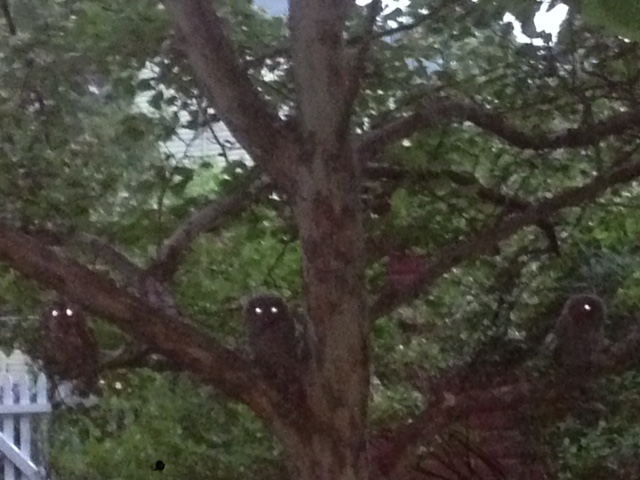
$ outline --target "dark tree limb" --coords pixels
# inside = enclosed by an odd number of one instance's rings
[[[453,424],[467,417],[472,411],[484,408],[494,410],[505,409],[518,404],[523,405],[530,402],[550,402],[558,399],[558,392],[547,385],[535,385],[526,381],[515,384],[482,390],[474,390],[461,395],[448,394],[442,395],[440,400],[430,405],[407,425],[399,427],[396,431],[393,440],[393,446],[390,451],[389,477],[393,477],[396,470],[407,464],[407,459],[419,442],[427,444]]]
[[[102,371],[126,369],[144,369],[144,368],[158,372],[162,372],[173,371],[178,372],[182,370],[176,363],[170,361],[164,357],[156,354],[150,353],[147,348],[132,345],[122,348],[110,355],[100,365],[99,370]]]
[[[260,95],[252,83],[245,69],[239,62],[238,57],[225,31],[224,21],[217,13],[209,0],[165,0],[165,4],[177,28],[181,33],[186,43],[185,50],[199,82],[203,87],[208,100],[238,142],[249,154],[255,162],[262,165],[283,188],[292,189],[295,185],[288,167],[286,152],[293,148],[290,130],[286,129],[275,111]]]
[[[616,373],[624,371],[640,360],[640,323],[632,328],[627,336],[621,341],[611,346],[607,352],[598,359],[598,364],[601,371]]]
[[[165,240],[155,260],[149,268],[155,277],[165,281],[171,278],[176,271],[194,241],[203,233],[209,233],[217,231],[230,219],[246,210],[260,195],[272,187],[268,179],[261,175],[259,171],[254,171],[228,194],[216,199],[191,215]]]
[[[567,401],[571,407],[573,399],[562,376],[553,375],[548,379],[527,378],[516,372],[509,372],[502,377],[501,381],[484,388],[473,388],[467,391],[461,390],[458,384],[452,385],[446,381],[438,383],[438,391],[431,394],[437,399],[428,406],[409,423],[398,428],[392,436],[392,446],[385,460],[391,464],[386,467],[392,471],[402,465],[411,451],[419,442],[428,443],[452,424],[468,416],[472,411],[485,410],[508,410],[514,408],[524,409],[528,405],[561,407]],[[600,377],[625,371],[640,360],[640,325],[634,327],[626,338],[615,344],[598,358],[592,372],[582,380],[588,382]],[[558,407],[559,412],[565,411]]]
[[[0,0],[0,7],[6,22],[10,35],[15,36],[17,33],[17,29],[10,9],[8,0]]]
[[[93,260],[102,262],[126,280],[130,281],[143,272],[143,269],[132,260],[116,246],[94,235],[86,233],[69,233],[53,228],[25,226],[18,229],[20,232],[25,234],[45,245],[52,247],[61,247],[65,249],[77,248],[93,257]]]
[[[132,260],[118,248],[110,243],[96,236],[88,234],[82,233],[72,238],[72,242],[89,250],[94,256],[96,260],[100,260],[112,268],[128,281],[131,281],[143,272],[143,269]]]
[[[0,8],[2,8],[2,15],[4,15],[4,19],[7,23],[7,27],[10,35],[15,35],[19,32],[13,19],[13,16],[9,7],[9,0],[0,0]]]
[[[543,200],[521,212],[507,217],[495,224],[489,225],[484,229],[433,254],[422,278],[411,288],[399,290],[388,284],[373,304],[372,311],[374,317],[379,317],[391,312],[401,304],[416,298],[444,274],[457,265],[489,252],[502,241],[507,239],[525,227],[535,225],[542,219],[548,218],[562,209],[577,206],[596,198],[615,185],[628,183],[640,177],[640,161],[624,162],[607,172],[597,176],[591,181],[580,187],[568,188],[550,198]]]
[[[348,83],[345,101],[345,113],[350,114],[359,92],[362,79],[365,70],[366,60],[372,44],[376,21],[382,10],[382,4],[381,0],[372,0],[367,9],[367,14],[365,28],[358,46],[353,60],[348,67],[347,78]],[[348,122],[348,118],[344,121]]]
[[[119,288],[111,281],[73,261],[60,258],[54,251],[40,244],[28,236],[20,233],[5,225],[0,224],[0,258],[9,266],[42,286],[55,290],[92,313],[102,316],[138,342],[151,346],[153,351],[161,354],[184,370],[193,373],[231,397],[247,404],[259,417],[272,421],[274,417],[274,407],[278,402],[276,395],[255,373],[247,361],[186,321],[169,317],[138,298]]]
[[[205,383],[218,389],[230,398],[244,403],[286,443],[293,444],[292,449],[301,448],[299,444],[300,434],[310,428],[325,430],[321,420],[302,402],[292,411],[290,402],[263,380],[250,362],[220,343],[185,319],[167,315],[160,309],[116,286],[114,282],[96,273],[74,261],[62,258],[48,247],[0,222],[0,260],[27,278],[42,286],[56,291],[87,311],[103,317],[133,339],[135,343],[143,346],[140,352],[162,355],[167,360],[160,363],[194,375]],[[134,345],[132,357],[123,356],[110,365],[124,364],[128,361],[142,366],[157,362],[152,355],[146,357],[138,356]]]
[[[155,259],[147,268],[147,272],[163,283],[169,281],[180,265],[192,244],[201,234],[215,232],[222,228],[228,221],[244,211],[262,194],[275,186],[257,170],[254,170],[233,187],[231,192],[216,199],[190,215],[163,243]],[[133,283],[135,279],[144,273],[145,269],[139,266],[118,248],[110,243],[94,235],[84,233],[67,235],[63,232],[38,227],[20,229],[25,233],[50,246],[78,247],[112,268],[129,283]]]
[[[467,101],[444,97],[428,97],[416,112],[391,120],[371,131],[360,136],[357,145],[358,156],[364,161],[381,153],[386,147],[421,131],[467,121],[472,123],[480,129],[493,134],[516,148],[536,150],[583,147],[595,145],[608,136],[620,135],[632,129],[640,127],[640,111],[630,111],[614,114],[589,126],[570,128],[544,134],[530,133],[513,125],[505,116],[490,109]]]
[[[363,174],[368,178],[375,179],[390,179],[396,181],[409,181],[413,184],[420,185],[425,185],[444,177],[456,185],[463,188],[471,188],[477,197],[482,200],[496,205],[505,208],[506,213],[522,212],[532,207],[532,203],[515,195],[506,195],[498,190],[487,187],[483,183],[470,173],[448,169],[440,170],[431,170],[418,172],[387,164],[377,163],[370,163],[364,166]],[[541,218],[536,224],[547,238],[549,245],[549,250],[555,253],[559,253],[559,244],[553,223],[547,218]]]

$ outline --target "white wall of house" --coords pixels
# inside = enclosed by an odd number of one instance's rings
[[[222,122],[218,122],[196,131],[184,128],[178,128],[174,136],[169,140],[159,144],[160,151],[171,155],[177,162],[182,163],[196,164],[205,161],[223,164],[226,160],[231,161],[241,160],[246,161],[250,160],[247,153],[243,150]],[[164,115],[172,115],[174,111],[159,112],[151,107],[148,102],[154,93],[154,91],[139,93],[134,102],[134,110],[154,118]],[[141,72],[140,77],[153,76],[152,68],[150,64],[148,68]],[[185,123],[189,120],[188,114],[184,112],[179,112],[180,119]],[[167,90],[166,95],[171,94]]]

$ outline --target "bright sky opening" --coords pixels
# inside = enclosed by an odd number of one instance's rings
[[[560,4],[548,11],[550,0],[546,0],[541,7],[534,19],[534,23],[538,31],[543,31],[552,35],[552,42],[556,41],[560,25],[567,15],[568,8],[565,4]],[[518,41],[522,43],[532,43],[536,45],[544,44],[541,39],[531,39],[522,33],[521,25],[512,14],[505,14],[503,21],[513,23],[514,27],[514,33]],[[402,8],[410,5],[410,0],[383,0],[384,11],[388,12],[398,8]],[[369,4],[372,0],[357,0],[356,3],[361,6]]]
[[[553,9],[546,11],[551,1],[547,0],[543,4],[534,18],[534,23],[538,31],[543,31],[552,35],[552,42],[556,42],[558,32],[561,24],[565,19],[568,12],[568,7],[563,4],[559,4]],[[532,43],[535,45],[542,45],[544,42],[540,39],[531,39],[522,33],[521,25],[512,14],[505,14],[503,21],[510,22],[514,25],[514,34],[519,42],[524,43]]]

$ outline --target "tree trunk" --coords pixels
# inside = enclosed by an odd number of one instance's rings
[[[365,480],[367,476],[365,457],[358,449],[350,449],[344,446],[339,438],[334,438],[330,433],[326,435],[317,434],[307,439],[309,442],[302,444],[306,447],[304,451],[299,453],[291,464],[294,472],[293,478],[301,480]]]
[[[312,419],[304,424],[293,443],[287,441],[293,466],[300,478],[307,480],[363,480],[367,478],[366,445],[365,435],[369,386],[369,352],[363,253],[364,238],[360,215],[358,174],[346,147],[340,152],[333,146],[317,145],[312,155],[299,158],[297,176],[299,180],[294,200],[295,210],[303,251],[303,282],[308,311],[312,326],[312,356],[307,375],[303,380],[306,400]]]

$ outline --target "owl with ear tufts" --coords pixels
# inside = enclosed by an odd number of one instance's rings
[[[597,295],[587,294],[571,296],[567,301],[560,316],[557,321],[555,333],[557,338],[557,344],[555,354],[556,361],[565,370],[578,375],[591,368],[604,345],[604,326],[606,311],[603,301]]]
[[[299,379],[300,363],[303,355],[302,348],[303,341],[300,337],[298,325],[288,306],[280,296],[268,293],[251,296],[246,302],[244,308],[244,318],[248,336],[249,345],[255,364],[263,373],[266,379],[273,383],[280,389],[288,389]]]
[[[86,394],[98,391],[99,347],[91,327],[82,311],[63,299],[50,304],[41,317],[41,329],[44,367],[48,375],[54,379],[69,380],[75,382],[75,389],[82,394]]]

